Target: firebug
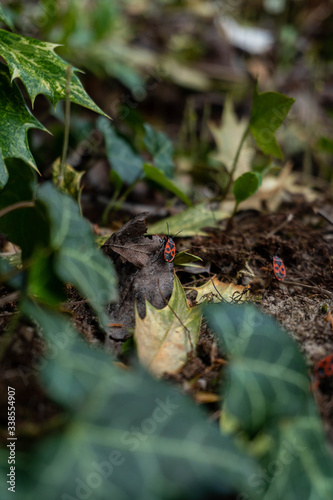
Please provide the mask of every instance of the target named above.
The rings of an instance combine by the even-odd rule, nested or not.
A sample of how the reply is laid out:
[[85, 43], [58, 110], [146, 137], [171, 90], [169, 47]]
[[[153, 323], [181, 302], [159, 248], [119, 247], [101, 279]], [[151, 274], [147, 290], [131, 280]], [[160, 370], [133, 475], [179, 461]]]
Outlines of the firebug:
[[283, 260], [279, 257], [277, 256], [273, 256], [273, 271], [275, 276], [277, 280], [282, 281], [284, 280], [286, 276], [286, 272]]
[[313, 382], [314, 387], [318, 387], [319, 383], [320, 380], [325, 379], [331, 377], [333, 377], [333, 354], [330, 354], [317, 362], [314, 368], [314, 384]]
[[[168, 231], [168, 235], [166, 239], [166, 243], [164, 249], [164, 257], [165, 261], [170, 262], [174, 260], [176, 252], [176, 246], [174, 241], [169, 235], [169, 227], [167, 222]], [[178, 235], [181, 231], [179, 231], [174, 237]]]

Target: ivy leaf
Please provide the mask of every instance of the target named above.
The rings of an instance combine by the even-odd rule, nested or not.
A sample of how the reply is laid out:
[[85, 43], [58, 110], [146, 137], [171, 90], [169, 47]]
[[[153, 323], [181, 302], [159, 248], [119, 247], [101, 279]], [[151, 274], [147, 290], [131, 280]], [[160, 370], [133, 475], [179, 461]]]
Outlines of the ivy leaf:
[[175, 276], [174, 288], [168, 305], [162, 309], [156, 309], [147, 301], [145, 302], [146, 308], [146, 315], [144, 319], [141, 319], [137, 311], [135, 313], [135, 330], [134, 335], [137, 345], [139, 359], [153, 373], [157, 376], [162, 376], [165, 372], [170, 373], [174, 373], [183, 367], [186, 362], [188, 353], [191, 351], [191, 347], [195, 348], [199, 336], [201, 321], [201, 315], [202, 311], [200, 307], [189, 308], [184, 290], [178, 278]]
[[92, 231], [87, 221], [81, 216], [79, 207], [71, 197], [58, 191], [48, 182], [38, 188], [37, 199], [46, 209], [50, 222], [50, 244], [52, 249], [56, 254], [54, 261], [55, 270], [58, 277], [64, 282], [70, 282], [87, 298], [98, 315], [102, 323], [106, 326], [107, 320], [104, 310], [105, 305], [117, 299], [115, 274], [110, 260], [96, 247]]
[[4, 64], [0, 63], [0, 105], [1, 109], [0, 124], [0, 188], [4, 187], [8, 179], [8, 172], [4, 161], [8, 158], [18, 158], [24, 161], [38, 172], [38, 169], [29, 148], [27, 133], [30, 128], [37, 128], [46, 131], [42, 124], [32, 115], [27, 107], [19, 89], [14, 81], [12, 84], [8, 69]]
[[309, 411], [304, 415], [300, 414], [287, 421], [279, 421], [278, 425], [268, 430], [267, 435], [271, 443], [269, 450], [259, 459], [263, 470], [270, 470], [275, 463], [279, 469], [279, 474], [275, 473], [271, 475], [270, 483], [262, 480], [263, 475], [256, 476], [257, 484], [262, 490], [266, 490], [262, 500], [294, 500], [300, 498], [304, 500], [326, 500], [332, 497], [333, 479], [333, 467], [332, 456], [328, 449], [323, 428], [315, 407], [314, 401], [309, 401]]
[[[39, 207], [22, 207], [11, 211], [0, 218], [0, 232], [5, 234], [9, 240], [20, 247], [22, 251], [22, 260], [32, 257], [36, 247], [47, 247], [49, 239], [49, 223], [45, 215], [45, 210], [39, 210]], [[33, 202], [37, 186], [37, 175], [28, 165], [17, 159], [8, 159], [7, 164], [9, 175], [9, 179], [6, 185], [0, 193], [0, 209], [23, 202]]]
[[190, 200], [184, 192], [182, 191], [166, 177], [164, 173], [156, 167], [145, 163], [144, 167], [144, 171], [146, 178], [153, 181], [170, 191], [183, 201], [186, 205], [191, 206], [192, 204]]
[[261, 175], [256, 172], [247, 172], [236, 179], [233, 185], [233, 191], [237, 204], [245, 200], [254, 194], [258, 189], [261, 183]]
[[[81, 341], [76, 340], [66, 319], [40, 308], [36, 310], [30, 302], [24, 309], [38, 321], [50, 343], [57, 345], [58, 337], [60, 346], [56, 351], [57, 355], [47, 357], [40, 374], [45, 386], [52, 397], [69, 409], [67, 424], [60, 431], [37, 442], [33, 448], [24, 453], [17, 454], [16, 495], [27, 500], [38, 498], [70, 500], [91, 496], [95, 499], [144, 500], [180, 498], [186, 500], [228, 495], [232, 492], [249, 491], [248, 477], [259, 472], [255, 462], [235, 446], [230, 437], [220, 434], [218, 427], [207, 420], [207, 415], [190, 400], [165, 383], [158, 382], [142, 370], [125, 371], [112, 364], [108, 355], [100, 350], [90, 348]], [[0, 476], [0, 485], [4, 494], [4, 500], [11, 497], [7, 489], [8, 452], [2, 466], [6, 473]]]
[[2, 6], [0, 4], [0, 20], [6, 25], [13, 31], [14, 31], [14, 26], [11, 20], [7, 15]]
[[286, 332], [271, 318], [250, 305], [237, 306], [228, 304], [206, 306], [210, 327], [214, 329], [224, 344], [231, 359], [226, 369], [226, 381], [222, 417], [222, 430], [231, 424], [234, 431], [238, 431], [238, 435], [244, 448], [256, 455], [263, 471], [249, 478], [253, 497], [265, 500], [292, 500], [300, 498], [307, 500], [325, 500], [330, 498], [333, 486], [332, 476], [333, 470], [331, 455], [328, 450], [323, 429], [309, 386], [309, 381], [306, 364], [296, 345]]
[[133, 150], [127, 142], [117, 135], [109, 120], [103, 118], [99, 118], [97, 124], [98, 128], [103, 134], [105, 139], [106, 151], [107, 156], [112, 168], [124, 183], [131, 184], [143, 177], [143, 167], [144, 163], [140, 156], [136, 153]]
[[[21, 36], [4, 30], [0, 30], [0, 51], [1, 55], [8, 65], [11, 77], [11, 81], [16, 78], [20, 78], [26, 88], [33, 105], [37, 94], [44, 94], [52, 103], [55, 106], [59, 100], [66, 100], [66, 94], [67, 80], [66, 75], [69, 64], [54, 52], [54, 49], [60, 45], [45, 42], [28, 37]], [[75, 73], [79, 69], [73, 68], [70, 84], [70, 99], [71, 101], [94, 111], [105, 116], [107, 116], [91, 99], [87, 94]]]
[[272, 318], [263, 314], [253, 306], [249, 305], [238, 306], [229, 304], [208, 305], [206, 309], [210, 325], [219, 336], [224, 344], [233, 361], [228, 369], [228, 380], [226, 389], [225, 410], [239, 422], [240, 427], [250, 433], [258, 432], [267, 420], [273, 417], [293, 415], [305, 412], [307, 408], [309, 392], [309, 382], [305, 363], [294, 342], [277, 324]]
[[283, 159], [283, 153], [275, 138], [274, 133], [282, 124], [295, 100], [277, 92], [266, 92], [259, 95], [257, 85], [255, 88], [250, 120], [250, 129], [256, 141], [259, 148], [266, 154], [272, 155], [280, 159]]
[[159, 132], [153, 129], [147, 122], [144, 126], [145, 133], [144, 142], [148, 150], [153, 157], [153, 161], [157, 169], [158, 169], [167, 177], [172, 177], [174, 170], [174, 166], [172, 158], [174, 150], [173, 145], [169, 138], [163, 132]]

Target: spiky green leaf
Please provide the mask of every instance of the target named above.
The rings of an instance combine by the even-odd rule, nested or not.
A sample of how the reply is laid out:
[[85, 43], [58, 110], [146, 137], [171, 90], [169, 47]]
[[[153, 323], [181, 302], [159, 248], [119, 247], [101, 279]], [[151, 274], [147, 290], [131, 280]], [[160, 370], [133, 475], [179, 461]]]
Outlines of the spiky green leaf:
[[[69, 64], [56, 54], [54, 50], [58, 45], [15, 34], [4, 30], [0, 30], [0, 51], [1, 55], [8, 65], [10, 72], [11, 80], [18, 78], [22, 81], [26, 88], [33, 105], [37, 94], [44, 94], [52, 103], [55, 106], [59, 100], [66, 100], [67, 76], [67, 69]], [[75, 73], [78, 69], [73, 67], [70, 83], [70, 100], [73, 102], [106, 116], [104, 112], [95, 104], [87, 94]]]
[[10, 75], [8, 69], [4, 64], [0, 63], [0, 109], [1, 107], [0, 121], [0, 189], [4, 186], [8, 179], [8, 172], [4, 162], [8, 158], [20, 158], [37, 171], [38, 169], [29, 148], [27, 133], [30, 128], [37, 128], [42, 130], [46, 130], [40, 122], [32, 115], [27, 107], [20, 91], [15, 82], [11, 82]]

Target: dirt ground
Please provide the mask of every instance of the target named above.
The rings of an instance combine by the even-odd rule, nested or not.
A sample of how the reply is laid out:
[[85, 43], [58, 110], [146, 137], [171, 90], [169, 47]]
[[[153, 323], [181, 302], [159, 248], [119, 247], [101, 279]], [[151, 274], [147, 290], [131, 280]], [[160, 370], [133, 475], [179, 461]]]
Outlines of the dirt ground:
[[[224, 220], [214, 228], [205, 228], [209, 236], [192, 238], [176, 238], [177, 250], [188, 249], [191, 253], [202, 257], [207, 271], [196, 275], [176, 267], [176, 272], [184, 285], [195, 282], [201, 284], [213, 275], [217, 275], [220, 280], [250, 286], [250, 300], [265, 312], [275, 317], [280, 324], [287, 329], [298, 344], [306, 359], [309, 367], [309, 389], [311, 385], [312, 368], [319, 359], [333, 352], [333, 322], [330, 314], [333, 309], [332, 241], [333, 237], [333, 202], [328, 199], [312, 204], [299, 200], [283, 205], [278, 213], [267, 214], [252, 210], [240, 211], [231, 225]], [[29, 439], [46, 432], [62, 418], [60, 408], [47, 398], [38, 381], [38, 360], [45, 344], [33, 325], [20, 319], [18, 324], [12, 323], [13, 335], [5, 334], [5, 328], [16, 315], [15, 296], [3, 286], [0, 301], [0, 322], [2, 359], [0, 369], [0, 418], [0, 426], [5, 429], [6, 403], [4, 386], [10, 382], [16, 385], [20, 406], [17, 410], [17, 430], [21, 437]], [[213, 419], [218, 417], [219, 383], [225, 362], [223, 354], [216, 345], [213, 335], [203, 323], [196, 354], [179, 373], [165, 377], [193, 397], [198, 403], [207, 405]], [[105, 343], [104, 333], [100, 329], [88, 305], [72, 288], [68, 287], [69, 298], [65, 308], [71, 310], [75, 325], [88, 342], [97, 346]], [[333, 404], [331, 399], [333, 378], [321, 382], [314, 394], [329, 438], [333, 441]], [[130, 362], [134, 350], [128, 338], [124, 355], [124, 341], [115, 342], [111, 348], [125, 363]], [[272, 273], [272, 258], [275, 254], [284, 260], [287, 275], [283, 282], [277, 280]]]

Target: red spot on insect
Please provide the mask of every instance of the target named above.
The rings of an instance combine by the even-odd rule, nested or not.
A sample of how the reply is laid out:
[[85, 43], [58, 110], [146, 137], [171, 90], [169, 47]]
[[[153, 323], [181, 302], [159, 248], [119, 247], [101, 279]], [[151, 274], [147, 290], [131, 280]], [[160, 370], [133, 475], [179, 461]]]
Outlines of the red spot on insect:
[[320, 380], [326, 379], [332, 377], [333, 377], [333, 354], [331, 354], [319, 360], [316, 364], [314, 368], [314, 376], [313, 387], [316, 388], [318, 387]]
[[167, 262], [171, 262], [174, 260], [176, 252], [176, 246], [172, 238], [170, 237], [169, 237], [164, 248], [164, 258]]
[[278, 256], [274, 256], [273, 259], [273, 271], [275, 276], [277, 280], [282, 281], [284, 280], [286, 276], [286, 272], [283, 260], [279, 257]]

